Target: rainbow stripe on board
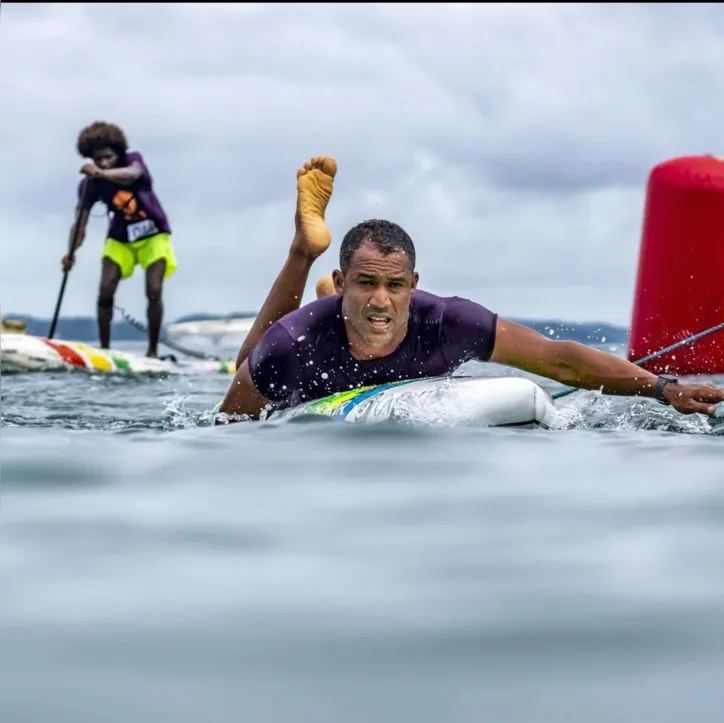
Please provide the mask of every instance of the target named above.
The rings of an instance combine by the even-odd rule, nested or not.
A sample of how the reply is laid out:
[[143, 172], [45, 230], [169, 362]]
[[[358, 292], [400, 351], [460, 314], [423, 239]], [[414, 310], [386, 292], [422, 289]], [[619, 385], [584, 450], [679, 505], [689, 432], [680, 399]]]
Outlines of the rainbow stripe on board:
[[[345, 419], [350, 411], [366, 400], [392, 388], [429, 379], [429, 377], [399, 380], [379, 385], [361, 387], [336, 393], [303, 405], [304, 409], [299, 413], [306, 415], [319, 415]], [[218, 414], [223, 401], [218, 401], [211, 410], [212, 415]]]
[[133, 371], [131, 364], [124, 358], [113, 354], [110, 350], [106, 352], [79, 342], [59, 342], [44, 338], [40, 338], [43, 342], [59, 354], [63, 361], [70, 366], [96, 371], [110, 372], [119, 371]]
[[78, 353], [72, 346], [63, 343], [55, 342], [45, 338], [40, 338], [43, 342], [57, 353], [66, 364], [77, 367], [86, 368], [87, 366], [85, 358]]
[[[139, 357], [136, 363], [132, 355], [124, 355], [109, 349], [96, 348], [80, 342], [72, 342], [53, 340], [42, 337], [33, 337], [37, 341], [41, 342], [55, 352], [63, 363], [70, 367], [100, 372], [127, 372], [131, 373], [147, 371], [151, 366], [156, 367], [155, 360], [148, 360], [144, 357]], [[208, 371], [216, 371], [221, 374], [235, 374], [235, 365], [233, 361], [204, 360], [198, 363], [194, 360], [177, 366], [187, 366], [191, 372], [194, 367]]]
[[363, 402], [389, 389], [414, 382], [423, 381], [424, 378], [399, 380], [379, 385], [360, 387], [331, 395], [311, 403], [304, 409], [304, 414], [314, 414], [345, 418], [349, 412]]

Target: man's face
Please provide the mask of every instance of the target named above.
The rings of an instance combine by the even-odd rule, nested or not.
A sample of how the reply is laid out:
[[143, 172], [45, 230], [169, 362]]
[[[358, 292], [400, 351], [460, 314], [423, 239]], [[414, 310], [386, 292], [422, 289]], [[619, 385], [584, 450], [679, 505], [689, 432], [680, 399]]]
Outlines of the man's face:
[[349, 337], [354, 346], [366, 356], [377, 357], [391, 353], [404, 338], [407, 328], [410, 298], [418, 282], [418, 273], [413, 271], [409, 257], [400, 251], [384, 255], [372, 243], [363, 243], [354, 255], [346, 274], [336, 270], [333, 275], [336, 290], [342, 297], [342, 310]]
[[120, 159], [118, 155], [110, 148], [97, 149], [93, 154], [93, 162], [100, 168], [104, 170], [108, 170], [116, 167]]

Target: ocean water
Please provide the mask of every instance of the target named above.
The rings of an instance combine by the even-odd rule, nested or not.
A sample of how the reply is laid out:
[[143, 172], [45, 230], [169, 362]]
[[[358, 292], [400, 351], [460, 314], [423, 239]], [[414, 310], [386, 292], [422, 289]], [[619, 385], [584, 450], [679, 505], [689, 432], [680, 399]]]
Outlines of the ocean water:
[[[313, 723], [648, 722], [719, 721], [724, 704], [724, 427], [699, 417], [684, 417], [655, 403], [578, 392], [560, 401], [566, 423], [559, 430], [490, 430], [448, 426], [389, 425], [373, 429], [323, 422], [209, 427], [209, 410], [226, 391], [229, 377], [122, 379], [80, 374], [5, 375], [1, 380], [0, 653], [0, 721], [10, 723], [309, 722]], [[469, 373], [492, 374], [502, 370], [480, 364]]]

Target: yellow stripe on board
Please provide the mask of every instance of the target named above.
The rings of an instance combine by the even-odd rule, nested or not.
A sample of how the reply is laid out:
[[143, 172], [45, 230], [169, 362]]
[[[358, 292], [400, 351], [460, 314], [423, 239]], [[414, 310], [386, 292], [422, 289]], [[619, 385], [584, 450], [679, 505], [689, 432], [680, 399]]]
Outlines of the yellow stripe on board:
[[100, 350], [90, 347], [80, 343], [73, 343], [71, 346], [84, 353], [94, 369], [100, 371], [114, 371], [115, 367], [111, 359]]

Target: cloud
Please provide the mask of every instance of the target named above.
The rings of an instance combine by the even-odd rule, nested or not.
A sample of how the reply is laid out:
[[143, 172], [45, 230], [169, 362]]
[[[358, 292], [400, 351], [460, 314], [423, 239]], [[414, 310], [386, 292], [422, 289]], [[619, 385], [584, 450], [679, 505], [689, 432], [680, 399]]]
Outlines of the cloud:
[[[220, 312], [258, 308], [285, 254], [292, 232], [295, 170], [309, 155], [332, 154], [339, 160], [339, 174], [329, 216], [336, 244], [316, 270], [319, 276], [335, 266], [339, 241], [350, 226], [364, 218], [385, 216], [402, 224], [416, 239], [422, 286], [432, 291], [470, 296], [504, 315], [629, 322], [646, 178], [652, 166], [666, 158], [690, 153], [719, 152], [724, 104], [724, 11], [716, 5], [499, 4], [394, 5], [140, 4], [3, 4], [0, 16], [0, 96], [4, 120], [0, 146], [5, 171], [0, 178], [0, 299], [3, 309], [50, 315], [55, 301], [81, 161], [73, 150], [78, 130], [96, 118], [119, 122], [150, 165], [159, 195], [171, 218], [180, 268], [165, 291], [168, 318], [197, 310]], [[64, 299], [63, 313], [93, 314], [105, 220], [99, 205]], [[141, 274], [119, 288], [118, 300], [141, 317], [145, 306]]]

